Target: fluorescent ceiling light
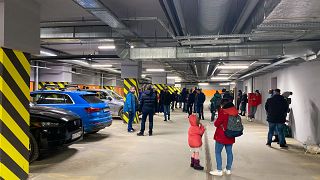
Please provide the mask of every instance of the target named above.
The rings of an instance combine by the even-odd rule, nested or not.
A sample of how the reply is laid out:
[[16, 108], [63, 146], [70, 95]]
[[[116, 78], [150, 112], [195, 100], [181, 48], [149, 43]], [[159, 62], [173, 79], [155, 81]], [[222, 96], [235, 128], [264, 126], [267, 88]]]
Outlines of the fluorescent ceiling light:
[[89, 65], [87, 62], [79, 60], [72, 60], [75, 62], [86, 65]]
[[113, 66], [109, 64], [102, 65], [104, 64], [98, 65], [100, 64], [94, 64], [96, 65], [92, 65], [92, 67], [98, 67], [105, 68], [109, 68]]
[[114, 42], [114, 39], [100, 39], [97, 41], [102, 42]]
[[224, 73], [220, 73], [222, 74], [218, 74], [218, 76], [229, 76], [231, 74]]
[[198, 83], [199, 86], [208, 86], [210, 84], [208, 83]]
[[222, 65], [224, 66], [219, 66], [216, 68], [221, 69], [246, 69], [250, 66], [244, 65]]
[[133, 44], [132, 46], [131, 44], [130, 48], [134, 48]]
[[147, 76], [144, 74], [142, 74], [141, 77], [144, 78]]
[[117, 48], [113, 45], [105, 45], [103, 46], [98, 46], [98, 49], [103, 50], [109, 50]]
[[228, 80], [230, 78], [228, 77], [212, 77], [211, 80]]
[[147, 72], [164, 72], [166, 70], [162, 69], [146, 69]]
[[229, 83], [221, 83], [218, 85], [223, 86], [229, 86], [231, 84]]
[[235, 85], [237, 83], [234, 82], [230, 82], [230, 85]]
[[58, 56], [55, 54], [50, 52], [44, 51], [40, 51], [41, 56], [42, 55], [51, 56]]
[[182, 79], [180, 77], [176, 76], [167, 76], [167, 79]]
[[183, 80], [179, 79], [175, 79], [175, 82], [181, 82]]

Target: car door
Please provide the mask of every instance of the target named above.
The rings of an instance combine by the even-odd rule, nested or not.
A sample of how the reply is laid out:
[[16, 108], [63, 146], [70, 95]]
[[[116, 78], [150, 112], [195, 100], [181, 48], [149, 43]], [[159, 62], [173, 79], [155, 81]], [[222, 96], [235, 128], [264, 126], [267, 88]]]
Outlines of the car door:
[[118, 112], [116, 110], [116, 105], [112, 96], [110, 96], [110, 94], [106, 92], [101, 92], [103, 97], [105, 98], [103, 100], [108, 103], [109, 107], [110, 107], [110, 111], [111, 111], [113, 115], [117, 116], [118, 114]]

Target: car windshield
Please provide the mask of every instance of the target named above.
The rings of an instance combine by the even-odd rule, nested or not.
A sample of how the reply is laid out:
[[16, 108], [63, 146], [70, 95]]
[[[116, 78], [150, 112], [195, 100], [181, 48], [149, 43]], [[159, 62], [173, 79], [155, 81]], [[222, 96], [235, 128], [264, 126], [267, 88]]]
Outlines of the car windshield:
[[114, 99], [121, 100], [123, 99], [121, 96], [116, 93], [112, 91], [108, 91], [109, 95], [113, 97]]
[[85, 100], [89, 103], [102, 103], [104, 102], [100, 100], [97, 94], [87, 94], [82, 96], [84, 100]]

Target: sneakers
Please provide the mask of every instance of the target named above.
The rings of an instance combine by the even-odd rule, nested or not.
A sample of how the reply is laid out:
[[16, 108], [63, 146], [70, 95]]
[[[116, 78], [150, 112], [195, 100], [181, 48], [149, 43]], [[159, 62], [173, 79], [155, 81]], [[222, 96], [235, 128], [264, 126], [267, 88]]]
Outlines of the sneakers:
[[221, 170], [213, 170], [215, 171], [210, 171], [210, 174], [214, 176], [223, 176], [223, 171]]
[[224, 169], [223, 172], [227, 175], [231, 175], [231, 170]]
[[271, 147], [271, 143], [266, 143], [267, 146]]
[[143, 132], [139, 132], [138, 134], [137, 132], [137, 136], [144, 136], [144, 133]]

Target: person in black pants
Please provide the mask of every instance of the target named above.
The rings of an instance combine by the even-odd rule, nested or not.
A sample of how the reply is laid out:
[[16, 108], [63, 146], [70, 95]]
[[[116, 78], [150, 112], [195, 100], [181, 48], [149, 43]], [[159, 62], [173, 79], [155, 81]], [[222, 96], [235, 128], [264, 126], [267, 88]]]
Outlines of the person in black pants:
[[170, 120], [170, 107], [171, 99], [172, 101], [171, 95], [168, 90], [168, 88], [165, 88], [165, 90], [162, 96], [161, 95], [161, 100], [163, 104], [164, 110], [164, 121]]
[[140, 106], [142, 111], [142, 115], [141, 128], [140, 132], [136, 135], [140, 136], [144, 136], [145, 126], [147, 116], [149, 116], [149, 136], [152, 136], [153, 130], [153, 118], [157, 104], [156, 96], [151, 85], [150, 84], [147, 88], [147, 89], [143, 94], [141, 98]]
[[199, 119], [205, 120], [204, 119], [203, 105], [204, 103], [206, 98], [204, 93], [203, 93], [201, 89], [197, 89], [197, 94], [196, 99], [197, 103], [196, 107], [197, 105], [196, 109], [199, 115]]
[[190, 93], [188, 97], [188, 111], [189, 117], [193, 112], [193, 107], [195, 100], [195, 94], [193, 90], [191, 88]]

